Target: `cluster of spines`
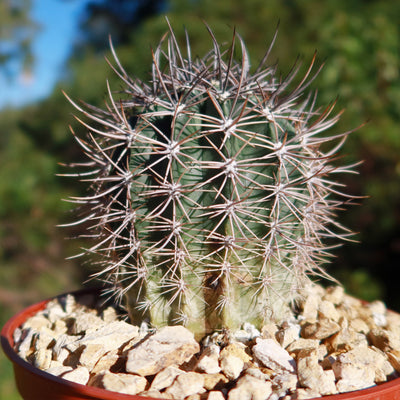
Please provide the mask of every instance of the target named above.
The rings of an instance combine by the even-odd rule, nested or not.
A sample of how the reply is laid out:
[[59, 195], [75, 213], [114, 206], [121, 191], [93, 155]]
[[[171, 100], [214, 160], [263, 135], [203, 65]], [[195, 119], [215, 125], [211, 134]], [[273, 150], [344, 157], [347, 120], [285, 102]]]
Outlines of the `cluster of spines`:
[[[95, 276], [111, 285], [110, 293], [120, 299], [127, 297], [126, 303], [133, 319], [150, 319], [154, 325], [177, 323], [188, 325], [197, 332], [224, 327], [233, 328], [245, 321], [259, 322], [277, 312], [306, 285], [313, 274], [327, 276], [321, 265], [329, 253], [324, 240], [329, 237], [346, 238], [350, 233], [334, 221], [335, 211], [346, 197], [331, 177], [333, 173], [350, 172], [352, 167], [334, 167], [330, 164], [347, 135], [320, 135], [337, 122], [338, 116], [330, 117], [333, 105], [322, 112], [315, 110], [315, 95], [302, 99], [304, 91], [314, 78], [310, 76], [315, 57], [301, 82], [290, 92], [287, 88], [297, 74], [297, 68], [285, 79], [277, 80], [275, 67], [264, 66], [269, 52], [252, 75], [246, 49], [241, 38], [235, 33], [230, 48], [222, 52], [212, 32], [213, 50], [202, 59], [192, 59], [188, 35], [185, 59], [171, 28], [153, 54], [152, 82], [148, 84], [130, 78], [113, 52], [117, 65], [114, 69], [125, 84], [125, 100], [116, 103], [109, 88], [110, 102], [106, 110], [76, 108], [95, 122], [90, 126], [82, 121], [89, 131], [87, 141], [75, 136], [89, 159], [85, 174], [92, 187], [92, 195], [74, 200], [86, 204], [85, 222], [91, 221], [96, 243], [85, 252], [100, 254], [102, 267]], [[241, 62], [233, 60], [237, 40], [242, 54]], [[330, 150], [323, 152], [320, 146], [331, 141], [339, 142]]]

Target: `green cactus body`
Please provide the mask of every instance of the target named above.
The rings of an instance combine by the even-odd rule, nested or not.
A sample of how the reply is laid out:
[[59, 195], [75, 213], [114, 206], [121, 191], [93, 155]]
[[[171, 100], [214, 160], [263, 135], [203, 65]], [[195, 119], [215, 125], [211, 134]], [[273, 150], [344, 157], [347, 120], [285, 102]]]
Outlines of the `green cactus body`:
[[[331, 127], [338, 119], [329, 117], [332, 107], [321, 113], [314, 110], [313, 98], [299, 99], [309, 82], [308, 73], [294, 91], [287, 93], [286, 87], [294, 75], [283, 81], [276, 81], [274, 68], [262, 65], [251, 76], [245, 46], [239, 37], [242, 62], [233, 61], [234, 44], [222, 55], [213, 35], [213, 50], [203, 59], [191, 60], [189, 44], [185, 60], [171, 30], [154, 53], [152, 84], [148, 85], [129, 78], [117, 59], [117, 72], [125, 83], [129, 99], [117, 104], [112, 98], [108, 110], [88, 113], [75, 104], [78, 109], [94, 120], [96, 126], [90, 128], [89, 141], [78, 140], [89, 158], [88, 167], [93, 194], [77, 201], [90, 204], [85, 220], [94, 221], [92, 228], [98, 235], [96, 244], [86, 252], [100, 254], [102, 266], [96, 276], [112, 286], [108, 291], [126, 304], [134, 321], [148, 320], [155, 326], [166, 324], [184, 324], [199, 335], [220, 328], [237, 328], [246, 320], [259, 326], [267, 318], [282, 316], [287, 305], [295, 299], [313, 275], [326, 275], [320, 264], [328, 255], [323, 239], [333, 236], [344, 238], [349, 233], [340, 227], [338, 234], [330, 230], [334, 211], [342, 202], [331, 198], [341, 194], [329, 176], [334, 172], [349, 172], [349, 167], [333, 168], [329, 163], [347, 134], [331, 137], [319, 134]], [[330, 151], [322, 153], [321, 144], [339, 138], [340, 143]], [[165, 40], [167, 51], [162, 51]]]

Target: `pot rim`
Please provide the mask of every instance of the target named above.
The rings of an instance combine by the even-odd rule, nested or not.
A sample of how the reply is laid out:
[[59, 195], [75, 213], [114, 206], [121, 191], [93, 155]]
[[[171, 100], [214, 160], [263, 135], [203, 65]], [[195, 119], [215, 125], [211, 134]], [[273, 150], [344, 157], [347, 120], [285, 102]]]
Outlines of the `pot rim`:
[[[101, 288], [96, 287], [94, 288], [86, 288], [70, 292], [66, 292], [51, 298], [36, 303], [25, 308], [13, 316], [6, 322], [1, 331], [1, 345], [4, 352], [11, 362], [39, 377], [49, 380], [75, 390], [78, 392], [91, 396], [100, 396], [105, 400], [113, 400], [117, 394], [120, 399], [133, 400], [161, 400], [155, 398], [139, 395], [125, 394], [108, 390], [85, 385], [67, 380], [39, 369], [23, 359], [15, 352], [13, 334], [16, 328], [20, 327], [27, 319], [45, 308], [46, 304], [51, 300], [65, 296], [69, 294], [79, 296], [100, 292]], [[361, 400], [374, 399], [373, 395], [377, 395], [381, 396], [397, 387], [399, 392], [399, 400], [400, 398], [400, 377], [387, 382], [381, 383], [369, 388], [320, 397], [318, 399], [341, 400], [350, 399]], [[318, 398], [308, 399], [315, 400]]]

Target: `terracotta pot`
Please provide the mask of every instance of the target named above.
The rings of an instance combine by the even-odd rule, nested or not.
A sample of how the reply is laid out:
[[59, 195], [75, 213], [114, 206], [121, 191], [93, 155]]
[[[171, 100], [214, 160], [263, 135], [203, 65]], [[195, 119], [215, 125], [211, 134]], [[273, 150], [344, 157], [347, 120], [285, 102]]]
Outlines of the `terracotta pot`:
[[[28, 307], [10, 319], [4, 326], [1, 332], [1, 344], [5, 353], [13, 364], [16, 382], [18, 390], [24, 400], [122, 400], [157, 400], [147, 397], [123, 394], [71, 382], [47, 373], [36, 368], [18, 356], [13, 348], [14, 343], [13, 338], [13, 333], [16, 328], [20, 326], [30, 317], [46, 307], [48, 300], [46, 300]], [[335, 400], [400, 400], [400, 377], [393, 380], [368, 389], [329, 396], [325, 396], [324, 399]], [[71, 293], [79, 298], [98, 292], [98, 289], [86, 289]]]

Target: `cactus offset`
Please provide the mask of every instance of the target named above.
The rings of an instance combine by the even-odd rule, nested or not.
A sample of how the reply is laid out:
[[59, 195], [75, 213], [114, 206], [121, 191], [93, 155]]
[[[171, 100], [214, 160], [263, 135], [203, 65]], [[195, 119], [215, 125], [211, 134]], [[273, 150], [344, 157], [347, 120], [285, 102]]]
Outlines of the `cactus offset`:
[[[153, 54], [152, 81], [148, 84], [129, 78], [113, 51], [116, 62], [115, 70], [125, 84], [125, 100], [115, 101], [110, 91], [110, 105], [105, 111], [88, 107], [89, 112], [74, 103], [77, 109], [94, 121], [93, 127], [83, 123], [89, 130], [87, 141], [75, 136], [90, 161], [81, 165], [89, 169], [75, 174], [89, 180], [93, 193], [74, 201], [86, 203], [86, 213], [81, 221], [90, 222], [96, 242], [86, 253], [100, 255], [101, 269], [94, 275], [108, 284], [108, 292], [126, 305], [133, 321], [147, 320], [156, 326], [167, 324], [183, 324], [199, 334], [220, 328], [236, 328], [246, 321], [259, 325], [273, 315], [281, 315], [287, 304], [296, 299], [313, 275], [327, 275], [320, 265], [329, 253], [324, 241], [328, 237], [346, 238], [350, 233], [334, 221], [334, 210], [343, 203], [338, 197], [347, 198], [331, 178], [332, 173], [352, 171], [350, 167], [333, 167], [330, 162], [348, 134], [329, 136], [320, 134], [335, 124], [339, 116], [330, 117], [333, 105], [322, 112], [314, 110], [315, 96], [301, 97], [312, 79], [310, 75], [314, 60], [300, 84], [292, 91], [287, 90], [297, 71], [282, 81], [276, 78], [276, 68], [265, 65], [266, 56], [254, 74], [250, 73], [247, 52], [242, 39], [235, 33], [231, 46], [223, 52], [211, 32], [213, 48], [203, 59], [192, 59], [188, 39], [185, 59], [171, 29]], [[240, 61], [234, 61], [235, 40], [243, 53]], [[338, 140], [333, 149], [323, 152], [320, 145]]]

